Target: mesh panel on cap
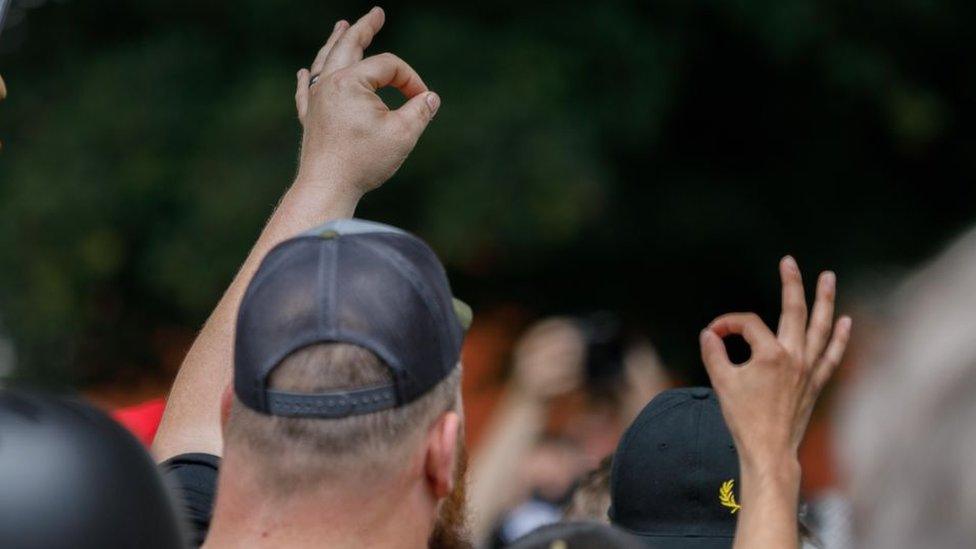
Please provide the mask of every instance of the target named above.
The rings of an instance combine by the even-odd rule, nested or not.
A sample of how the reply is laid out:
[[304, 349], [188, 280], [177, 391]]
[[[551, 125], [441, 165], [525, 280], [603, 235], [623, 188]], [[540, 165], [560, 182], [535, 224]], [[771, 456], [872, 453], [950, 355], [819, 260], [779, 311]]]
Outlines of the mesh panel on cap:
[[272, 367], [293, 351], [330, 335], [323, 332], [319, 317], [319, 308], [330, 306], [324, 293], [319, 275], [321, 262], [331, 256], [333, 251], [322, 245], [322, 240], [307, 237], [290, 241], [272, 250], [253, 279], [245, 295], [238, 317], [235, 350], [235, 389], [240, 399], [248, 406], [260, 410], [265, 411], [264, 387], [266, 379]]
[[[370, 333], [381, 334], [393, 354], [401, 358], [402, 392], [405, 400], [412, 400], [435, 385], [452, 370], [458, 359], [461, 336], [460, 326], [453, 312], [453, 304], [445, 273], [431, 250], [418, 239], [385, 233], [365, 235], [347, 241], [339, 267], [347, 272], [339, 276], [343, 289], [355, 283], [355, 291], [341, 291], [340, 325], [344, 331], [348, 328], [347, 322], [365, 324]], [[360, 320], [355, 317], [372, 311], [374, 317]], [[375, 268], [376, 263], [383, 263], [384, 269]]]
[[[239, 313], [235, 349], [235, 390], [244, 404], [267, 413], [266, 380], [271, 370], [287, 355], [303, 347], [320, 342], [342, 342], [360, 345], [376, 353], [393, 371], [399, 404], [412, 401], [440, 382], [458, 362], [463, 331], [454, 313], [454, 304], [444, 269], [431, 249], [418, 238], [393, 227], [354, 220], [327, 224], [277, 246], [264, 260], [247, 291]], [[367, 413], [366, 409], [350, 413]]]

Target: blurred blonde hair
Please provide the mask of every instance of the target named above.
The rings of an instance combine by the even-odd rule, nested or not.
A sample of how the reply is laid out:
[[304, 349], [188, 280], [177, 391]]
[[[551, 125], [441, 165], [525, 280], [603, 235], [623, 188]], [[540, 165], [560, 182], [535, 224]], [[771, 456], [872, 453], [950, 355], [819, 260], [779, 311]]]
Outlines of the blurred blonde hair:
[[847, 473], [855, 510], [855, 530], [859, 548], [942, 548], [970, 546], [976, 538], [976, 302], [976, 230], [970, 230], [931, 263], [909, 277], [890, 302], [888, 326], [872, 356], [849, 393], [840, 420], [840, 449]]

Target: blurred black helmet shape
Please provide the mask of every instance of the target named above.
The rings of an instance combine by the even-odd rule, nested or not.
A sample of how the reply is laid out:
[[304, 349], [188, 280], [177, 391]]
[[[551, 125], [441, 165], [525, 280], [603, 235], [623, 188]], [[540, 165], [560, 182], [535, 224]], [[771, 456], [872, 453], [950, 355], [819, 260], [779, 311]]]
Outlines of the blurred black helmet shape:
[[544, 526], [521, 538], [508, 547], [511, 549], [646, 549], [647, 546], [628, 534], [610, 525], [591, 521], [580, 521], [578, 522], [567, 522]]
[[113, 420], [90, 406], [80, 402], [20, 391], [2, 390], [0, 394], [0, 546], [9, 549], [46, 548], [123, 548], [170, 549], [182, 547], [176, 512], [153, 462], [139, 442]]

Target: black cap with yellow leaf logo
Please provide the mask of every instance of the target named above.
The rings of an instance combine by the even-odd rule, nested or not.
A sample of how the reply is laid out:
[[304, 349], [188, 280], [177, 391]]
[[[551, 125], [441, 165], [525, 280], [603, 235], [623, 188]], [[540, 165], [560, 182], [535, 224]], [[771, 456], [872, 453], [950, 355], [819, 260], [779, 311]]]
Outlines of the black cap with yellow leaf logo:
[[611, 499], [610, 518], [615, 525], [638, 536], [655, 548], [728, 548], [732, 546], [740, 504], [737, 498], [739, 473], [738, 460], [733, 440], [724, 421], [717, 398], [710, 388], [696, 387], [669, 390], [660, 394], [647, 405], [623, 436], [614, 456], [610, 483]]

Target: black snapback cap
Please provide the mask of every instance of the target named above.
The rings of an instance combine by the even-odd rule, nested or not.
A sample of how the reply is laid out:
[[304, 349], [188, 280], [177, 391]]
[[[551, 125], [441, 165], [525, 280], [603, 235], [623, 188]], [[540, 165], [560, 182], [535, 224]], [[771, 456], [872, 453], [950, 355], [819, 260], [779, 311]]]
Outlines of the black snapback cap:
[[740, 509], [738, 498], [739, 465], [734, 443], [722, 415], [717, 398], [711, 389], [700, 387], [665, 390], [646, 406], [624, 434], [614, 455], [610, 482], [611, 504], [609, 514], [613, 524], [637, 536], [655, 548], [731, 548], [735, 534], [736, 514]]
[[[353, 219], [330, 222], [277, 245], [266, 255], [245, 292], [238, 314], [235, 338], [234, 369], [234, 392], [245, 406], [265, 414], [292, 417], [339, 418], [387, 409], [410, 403], [434, 387], [458, 366], [464, 331], [471, 322], [471, 310], [452, 296], [445, 270], [430, 247], [417, 237], [389, 225]], [[376, 354], [392, 371], [393, 383], [312, 394], [279, 391], [268, 387], [269, 374], [285, 357], [309, 345], [332, 342], [358, 345]]]

